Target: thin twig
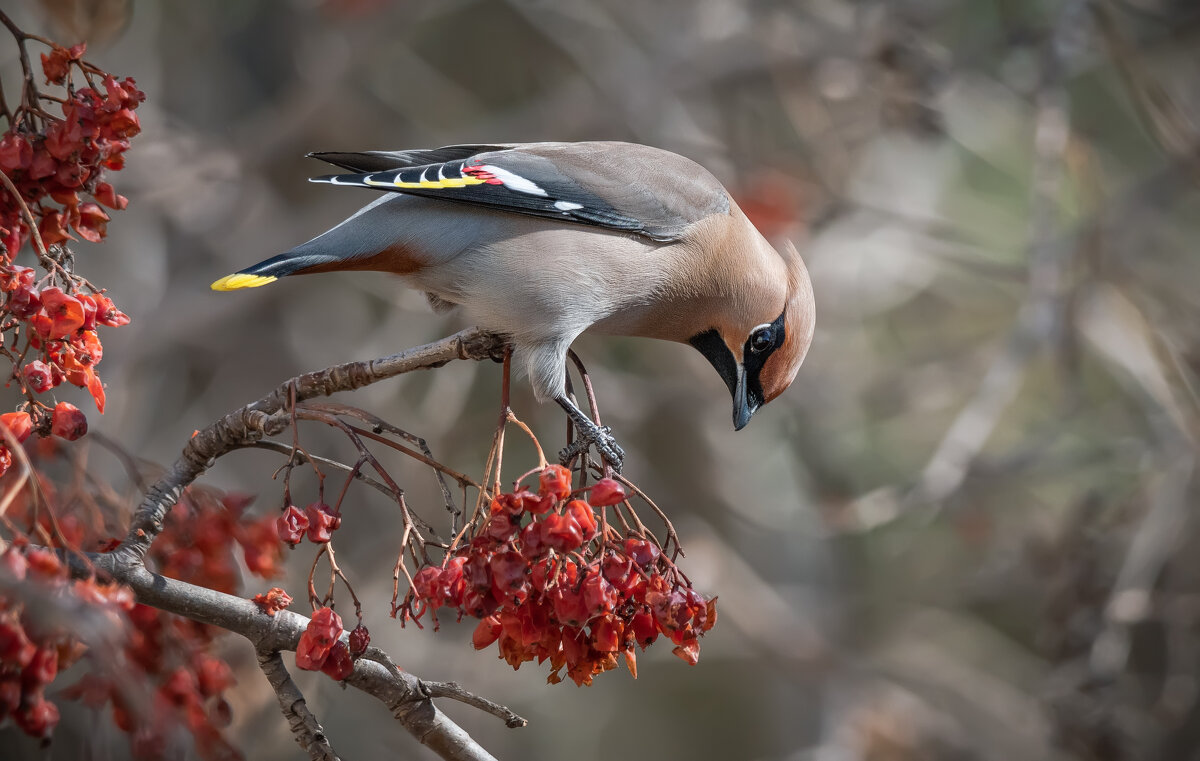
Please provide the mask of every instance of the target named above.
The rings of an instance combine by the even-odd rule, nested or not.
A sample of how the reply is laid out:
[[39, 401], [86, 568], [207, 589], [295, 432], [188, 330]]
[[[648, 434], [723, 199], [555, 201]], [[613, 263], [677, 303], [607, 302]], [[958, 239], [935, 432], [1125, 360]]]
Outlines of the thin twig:
[[190, 438], [182, 454], [167, 472], [151, 486], [136, 511], [124, 542], [113, 552], [131, 555], [139, 562], [162, 529], [165, 517], [186, 486], [196, 479], [215, 459], [233, 450], [286, 430], [290, 417], [286, 412], [290, 387], [295, 384], [297, 401], [354, 389], [415, 370], [436, 368], [456, 359], [491, 360], [507, 343], [503, 336], [472, 328], [435, 342], [376, 360], [349, 363], [302, 375], [286, 382], [264, 397], [226, 415]]
[[487, 699], [464, 690], [457, 682], [439, 682], [420, 680], [419, 683], [424, 693], [431, 698], [450, 698], [477, 708], [502, 719], [508, 728], [518, 728], [528, 726], [528, 721], [506, 707]]
[[[389, 497], [394, 496], [389, 488], [384, 484], [374, 479], [351, 466], [335, 460], [307, 453], [295, 453], [300, 456], [313, 459], [321, 465], [353, 474], [354, 479], [363, 483]], [[247, 442], [242, 448], [258, 448], [278, 452], [285, 455], [293, 453], [291, 445], [271, 440], [263, 440], [255, 442]]]
[[[455, 520], [461, 518], [462, 511], [456, 506], [453, 496], [443, 475], [449, 475], [457, 480], [460, 486], [476, 484], [463, 474], [451, 470], [436, 460], [425, 439], [410, 433], [362, 409], [335, 402], [326, 402], [318, 404], [309, 402], [309, 406], [315, 406], [344, 415], [355, 417], [371, 425], [375, 434], [386, 432], [403, 438], [418, 446], [425, 457], [421, 460], [432, 467], [450, 513], [453, 527]], [[411, 453], [406, 449], [402, 449], [407, 454]]]

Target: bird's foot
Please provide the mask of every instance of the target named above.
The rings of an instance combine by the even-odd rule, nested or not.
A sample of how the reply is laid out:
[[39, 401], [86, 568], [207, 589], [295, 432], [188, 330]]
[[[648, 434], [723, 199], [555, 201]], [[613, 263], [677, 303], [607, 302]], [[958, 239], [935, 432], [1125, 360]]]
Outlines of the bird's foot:
[[620, 472], [623, 465], [624, 451], [617, 443], [608, 426], [599, 427], [593, 423], [579, 431], [577, 438], [559, 453], [560, 462], [565, 465], [584, 452], [593, 445], [600, 455], [616, 472]]

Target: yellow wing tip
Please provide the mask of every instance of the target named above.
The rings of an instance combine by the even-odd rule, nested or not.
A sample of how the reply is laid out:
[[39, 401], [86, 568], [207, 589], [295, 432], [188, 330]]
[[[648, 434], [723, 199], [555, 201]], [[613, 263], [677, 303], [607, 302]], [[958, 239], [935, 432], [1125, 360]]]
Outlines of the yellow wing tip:
[[224, 277], [212, 283], [211, 289], [215, 291], [231, 291], [246, 288], [260, 287], [276, 281], [278, 278], [274, 276], [264, 276], [241, 273], [236, 273]]

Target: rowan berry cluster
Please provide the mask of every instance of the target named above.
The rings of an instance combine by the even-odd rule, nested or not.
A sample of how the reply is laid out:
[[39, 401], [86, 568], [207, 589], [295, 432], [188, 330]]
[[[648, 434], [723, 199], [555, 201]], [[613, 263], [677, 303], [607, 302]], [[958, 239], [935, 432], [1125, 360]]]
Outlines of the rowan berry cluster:
[[330, 607], [321, 607], [315, 611], [298, 644], [296, 652], [296, 663], [299, 669], [323, 672], [337, 681], [345, 680], [353, 672], [355, 660], [363, 655], [370, 643], [370, 636], [367, 627], [360, 622], [344, 642], [341, 638], [344, 631], [342, 618]]
[[[141, 128], [135, 110], [146, 98], [130, 77], [121, 81], [82, 59], [87, 46], [81, 44], [66, 48], [56, 45], [40, 59], [47, 84], [66, 86], [67, 98], [57, 99], [39, 95], [37, 101], [22, 101], [0, 139], [0, 171], [7, 175], [34, 216], [43, 243], [48, 246], [76, 239], [72, 232], [91, 242], [99, 242], [105, 235], [109, 216], [102, 207], [125, 209], [128, 200], [103, 179], [104, 170], [120, 170], [124, 165], [124, 154]], [[32, 233], [17, 200], [6, 194], [0, 201], [0, 240], [10, 261]], [[61, 118], [44, 110], [41, 101], [60, 100]], [[77, 88], [72, 80], [76, 72], [88, 83]], [[82, 201], [81, 194], [93, 197], [94, 201]]]
[[[58, 706], [46, 698], [45, 691], [58, 675], [81, 657], [86, 651], [68, 629], [54, 622], [54, 617], [31, 607], [27, 597], [6, 594], [0, 597], [0, 723], [9, 717], [25, 733], [35, 737], [48, 737], [60, 719]], [[0, 556], [0, 589], [8, 590], [19, 584], [36, 592], [42, 607], [54, 606], [70, 598], [89, 605], [117, 624], [133, 608], [133, 599], [127, 589], [111, 584], [99, 584], [93, 579], [71, 581], [62, 563], [52, 551], [10, 545]]]
[[[36, 433], [86, 432], [86, 416], [72, 406], [71, 422], [59, 425], [60, 413], [36, 398], [65, 382], [88, 390], [102, 414], [105, 404], [105, 388], [95, 369], [103, 355], [98, 326], [120, 327], [130, 322], [107, 295], [72, 271], [73, 257], [64, 244], [79, 239], [99, 243], [105, 236], [109, 216], [101, 206], [122, 210], [128, 203], [104, 178], [104, 171], [121, 170], [130, 139], [141, 130], [135, 110], [145, 97], [130, 78], [122, 81], [84, 60], [84, 44], [66, 48], [47, 42], [51, 51], [40, 56], [46, 83], [65, 87], [65, 97], [41, 95], [32, 71], [26, 70], [21, 102], [13, 111], [0, 114], [7, 122], [0, 136], [0, 169], [6, 182], [0, 193], [0, 350], [12, 363], [12, 375], [27, 399], [21, 406]], [[14, 263], [19, 251], [31, 238], [43, 273]], [[12, 454], [7, 447], [0, 449], [0, 474], [10, 466]], [[43, 109], [44, 102], [61, 109], [61, 117]], [[17, 40], [21, 46], [32, 36]]]
[[[184, 727], [193, 735], [198, 750], [204, 759], [240, 759], [240, 755], [221, 733], [231, 720], [231, 710], [222, 693], [235, 683], [229, 665], [213, 653], [215, 640], [222, 630], [139, 604], [129, 614], [133, 629], [125, 647], [128, 665], [141, 685], [154, 685], [156, 700], [140, 706], [131, 704], [115, 680], [91, 679], [83, 699], [95, 708], [112, 701], [114, 723], [132, 736], [134, 755], [140, 758], [164, 758], [173, 728]], [[253, 499], [195, 487], [188, 489], [168, 515], [164, 530], [149, 550], [148, 565], [166, 576], [231, 594], [239, 594], [242, 586], [236, 547], [240, 546], [245, 568], [256, 577], [269, 578], [279, 575], [283, 551], [270, 517], [254, 517], [245, 511]]]
[[[45, 687], [68, 665], [98, 644], [78, 622], [103, 614], [113, 629], [79, 681], [58, 693], [100, 711], [111, 705], [113, 723], [129, 735], [135, 758], [162, 758], [179, 727], [191, 733], [204, 759], [237, 759], [238, 753], [222, 735], [232, 713], [222, 694], [233, 685], [232, 669], [213, 652], [219, 630], [136, 603], [126, 588], [93, 580], [70, 581], [66, 570], [53, 550], [29, 549], [19, 542], [0, 554], [0, 589], [15, 591], [0, 598], [0, 713], [7, 710], [21, 728], [32, 735], [46, 737], [57, 720], [58, 707], [43, 698]], [[275, 576], [283, 553], [271, 517], [255, 518], [245, 512], [250, 499], [193, 487], [185, 492], [166, 520], [164, 531], [151, 548], [146, 563], [162, 574], [236, 595], [242, 585], [239, 559], [254, 576]], [[42, 483], [44, 503], [36, 506], [27, 489], [20, 492], [4, 516], [28, 536], [51, 537], [53, 547], [72, 551], [112, 549], [120, 542], [103, 534], [104, 516], [78, 511], [58, 515], [49, 507], [63, 499], [49, 479]], [[45, 438], [30, 453], [35, 470], [46, 472], [61, 448]], [[25, 641], [58, 654], [58, 661], [27, 660]], [[70, 611], [71, 629], [63, 629], [63, 610]], [[287, 604], [269, 593], [270, 600], [281, 608]], [[45, 599], [58, 606], [46, 611]]]
[[607, 477], [588, 488], [586, 501], [572, 491], [570, 470], [553, 464], [540, 472], [537, 493], [523, 488], [496, 497], [473, 539], [449, 553], [440, 566], [425, 566], [413, 577], [411, 589], [400, 607], [402, 618], [417, 621], [428, 611], [437, 625], [436, 610], [444, 606], [480, 620], [472, 639], [477, 650], [498, 643], [499, 655], [516, 669], [526, 661], [551, 662], [550, 684], [562, 681], [561, 670], [578, 685], [590, 684], [595, 675], [616, 667], [621, 656], [636, 677], [635, 645], [644, 650], [663, 634], [676, 645], [674, 652], [692, 665], [699, 657], [699, 639], [716, 621], [715, 599], [705, 600], [652, 541], [633, 529], [623, 538], [607, 524], [605, 509], [627, 501], [623, 486]]

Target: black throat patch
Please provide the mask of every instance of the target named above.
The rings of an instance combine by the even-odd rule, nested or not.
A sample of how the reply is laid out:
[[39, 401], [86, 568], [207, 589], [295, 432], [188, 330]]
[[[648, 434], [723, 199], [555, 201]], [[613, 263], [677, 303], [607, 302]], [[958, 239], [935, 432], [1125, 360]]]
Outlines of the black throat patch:
[[688, 342], [709, 360], [729, 388], [731, 394], [736, 393], [737, 377], [737, 369], [736, 360], [716, 329], [711, 329], [693, 336]]

